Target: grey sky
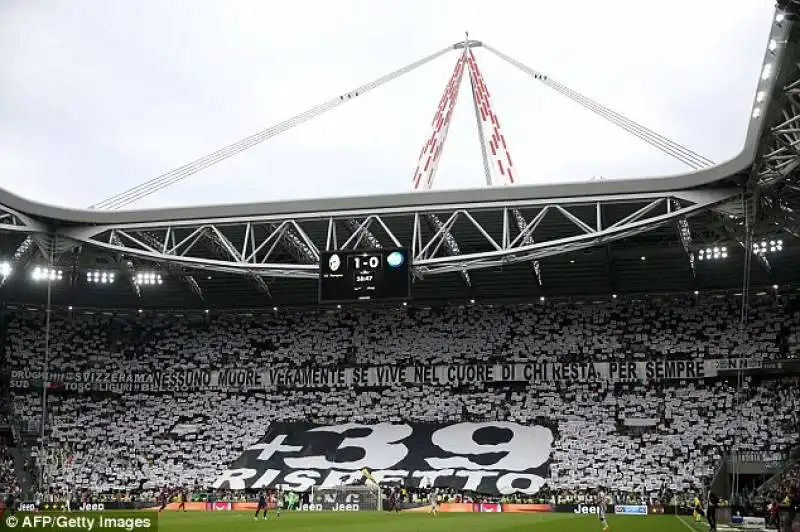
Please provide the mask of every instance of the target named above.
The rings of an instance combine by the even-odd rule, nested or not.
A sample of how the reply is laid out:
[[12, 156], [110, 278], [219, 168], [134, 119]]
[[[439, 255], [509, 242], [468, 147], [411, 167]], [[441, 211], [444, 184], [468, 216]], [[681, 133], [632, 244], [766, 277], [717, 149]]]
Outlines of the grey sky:
[[[645, 3], [638, 0], [505, 1], [441, 0], [316, 0], [285, 2], [274, 0], [6, 0], [0, 4], [0, 187], [46, 203], [83, 207], [195, 159], [462, 39], [464, 31], [609, 107], [718, 162], [741, 150], [773, 12], [772, 2], [751, 0], [678, 0]], [[371, 93], [131, 206], [151, 207], [399, 192], [406, 191], [436, 106], [458, 56], [454, 52]], [[530, 184], [651, 176], [686, 171], [686, 167], [559, 95], [480, 48], [476, 52], [521, 181]], [[467, 85], [463, 87], [434, 189], [480, 187], [484, 183], [478, 140]]]

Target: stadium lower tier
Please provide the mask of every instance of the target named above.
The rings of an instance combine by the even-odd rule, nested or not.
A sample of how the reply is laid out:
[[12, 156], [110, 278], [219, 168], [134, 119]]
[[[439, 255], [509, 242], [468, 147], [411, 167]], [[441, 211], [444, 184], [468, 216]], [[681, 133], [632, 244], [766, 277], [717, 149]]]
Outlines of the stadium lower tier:
[[[723, 381], [705, 380], [654, 384], [552, 383], [461, 387], [407, 386], [380, 390], [338, 389], [246, 394], [220, 392], [105, 394], [76, 394], [53, 391], [49, 394], [48, 455], [39, 459], [48, 464], [48, 481], [53, 488], [99, 491], [155, 489], [178, 486], [212, 486], [225, 476], [227, 467], [260, 441], [275, 422], [335, 425], [343, 424], [496, 422], [545, 427], [553, 437], [535, 466], [546, 487], [570, 491], [603, 487], [645, 494], [700, 488], [711, 477], [725, 454], [733, 452], [765, 452], [780, 455], [799, 442], [798, 415], [800, 408], [800, 380], [794, 377], [748, 383], [740, 390]], [[14, 396], [15, 411], [35, 423], [41, 416], [41, 395], [30, 393]], [[350, 467], [318, 466], [313, 461], [285, 469], [359, 470], [363, 456], [348, 457]], [[520, 442], [488, 442], [504, 452]], [[424, 482], [419, 473], [415, 481], [408, 473], [410, 484]], [[318, 483], [325, 482], [326, 471], [321, 472]], [[466, 449], [459, 452], [474, 455], [476, 450]], [[343, 475], [327, 482], [342, 482]], [[340, 436], [365, 437], [365, 433]], [[222, 487], [245, 487], [234, 483]]]

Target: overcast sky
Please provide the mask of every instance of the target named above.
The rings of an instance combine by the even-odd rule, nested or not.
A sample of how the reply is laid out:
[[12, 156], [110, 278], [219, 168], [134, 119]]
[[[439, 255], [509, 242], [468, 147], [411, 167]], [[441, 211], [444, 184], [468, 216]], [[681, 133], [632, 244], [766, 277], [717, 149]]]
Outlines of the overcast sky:
[[[733, 157], [742, 147], [774, 7], [766, 0], [673, 0], [664, 3], [635, 0], [493, 0], [333, 0], [4, 0], [0, 2], [0, 185], [22, 196], [53, 204], [85, 207], [263, 129], [462, 39], [464, 31], [522, 62], [717, 162]], [[437, 103], [459, 55], [453, 52], [366, 95], [130, 206], [151, 207], [406, 192]], [[475, 50], [521, 182], [535, 184], [664, 175], [689, 170], [685, 166], [578, 106], [486, 51]], [[434, 189], [482, 187], [484, 180], [475, 120], [465, 79]]]

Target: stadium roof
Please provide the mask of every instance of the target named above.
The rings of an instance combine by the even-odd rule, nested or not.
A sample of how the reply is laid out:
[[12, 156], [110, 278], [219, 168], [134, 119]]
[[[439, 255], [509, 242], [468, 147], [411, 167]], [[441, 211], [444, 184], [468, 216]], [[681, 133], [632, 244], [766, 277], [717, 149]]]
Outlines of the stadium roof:
[[[2, 301], [44, 304], [47, 283], [32, 283], [26, 272], [50, 264], [63, 272], [63, 280], [53, 283], [52, 302], [59, 306], [151, 308], [251, 308], [315, 304], [319, 252], [326, 249], [406, 246], [414, 259], [413, 295], [417, 301], [521, 301], [544, 297], [608, 296], [612, 294], [721, 290], [741, 287], [746, 257], [753, 257], [752, 286], [800, 285], [800, 247], [789, 241], [800, 236], [800, 156], [796, 120], [800, 119], [798, 33], [793, 12], [777, 10], [743, 151], [730, 161], [677, 176], [643, 180], [601, 181], [564, 185], [493, 187], [480, 190], [430, 191], [390, 195], [169, 209], [113, 211], [69, 209], [37, 203], [1, 190], [0, 260], [8, 260], [12, 269], [0, 289]], [[86, 271], [115, 271], [118, 277], [113, 284], [86, 284]], [[744, 247], [781, 240], [782, 252], [751, 255]], [[727, 260], [699, 261], [699, 249], [727, 248]], [[135, 273], [158, 272], [166, 282], [160, 285], [134, 284]], [[471, 40], [469, 46], [489, 46]]]

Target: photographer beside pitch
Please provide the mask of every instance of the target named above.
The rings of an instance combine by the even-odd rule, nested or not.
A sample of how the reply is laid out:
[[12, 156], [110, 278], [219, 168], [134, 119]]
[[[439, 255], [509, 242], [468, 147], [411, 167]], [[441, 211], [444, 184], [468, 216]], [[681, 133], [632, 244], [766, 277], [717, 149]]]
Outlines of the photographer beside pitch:
[[717, 531], [717, 524], [716, 513], [720, 502], [719, 498], [713, 491], [709, 491], [707, 502], [707, 508], [706, 515], [709, 525], [711, 531]]

